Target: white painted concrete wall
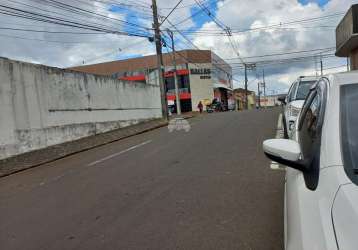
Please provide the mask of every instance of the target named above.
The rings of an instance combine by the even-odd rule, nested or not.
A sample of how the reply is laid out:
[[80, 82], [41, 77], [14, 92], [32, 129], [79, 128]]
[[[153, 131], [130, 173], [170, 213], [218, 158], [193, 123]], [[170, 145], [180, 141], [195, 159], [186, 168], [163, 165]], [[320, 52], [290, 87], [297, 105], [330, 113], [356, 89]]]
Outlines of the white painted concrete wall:
[[279, 96], [278, 95], [276, 96], [267, 96], [265, 97], [261, 96], [260, 101], [260, 105], [266, 107], [272, 107], [278, 105], [276, 106], [280, 105], [280, 101], [278, 99]]
[[[209, 99], [211, 102], [214, 98], [213, 80], [211, 79], [200, 79], [200, 75], [196, 75], [190, 74], [190, 85], [192, 104], [192, 110], [195, 111], [200, 111], [197, 107], [198, 103], [202, 100], [205, 99]], [[209, 69], [213, 68], [211, 63], [208, 63], [204, 64], [188, 64], [189, 70], [195, 68], [204, 68]], [[205, 106], [204, 109], [205, 111]]]
[[[160, 89], [157, 81], [152, 81], [148, 84], [128, 82], [123, 82], [112, 78], [79, 73], [45, 66], [26, 63], [0, 58], [0, 159], [33, 150], [103, 132], [137, 123], [142, 121], [161, 117]], [[155, 75], [150, 79], [156, 79]]]

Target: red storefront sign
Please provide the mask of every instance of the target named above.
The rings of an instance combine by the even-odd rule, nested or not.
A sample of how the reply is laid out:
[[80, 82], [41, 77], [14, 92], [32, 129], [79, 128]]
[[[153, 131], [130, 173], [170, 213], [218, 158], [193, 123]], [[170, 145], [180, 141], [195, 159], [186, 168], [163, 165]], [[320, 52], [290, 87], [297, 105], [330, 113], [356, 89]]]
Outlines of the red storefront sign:
[[[191, 93], [180, 93], [180, 100], [191, 99]], [[176, 100], [176, 98], [175, 94], [167, 94], [167, 98], [168, 100], [172, 100], [172, 101]]]
[[[183, 70], [177, 70], [177, 75], [189, 75], [189, 70], [185, 69], [181, 69]], [[172, 71], [168, 71], [170, 72], [165, 72], [165, 77], [172, 77], [174, 76], [174, 72]]]

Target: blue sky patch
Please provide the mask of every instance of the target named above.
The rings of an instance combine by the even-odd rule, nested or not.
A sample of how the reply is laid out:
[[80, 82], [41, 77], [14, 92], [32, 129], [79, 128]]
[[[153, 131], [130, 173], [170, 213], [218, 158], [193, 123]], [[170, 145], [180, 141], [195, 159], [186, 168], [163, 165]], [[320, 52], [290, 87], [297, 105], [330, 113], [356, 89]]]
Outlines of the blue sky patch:
[[[115, 5], [111, 5], [109, 8], [109, 11], [114, 12], [121, 14], [123, 14], [125, 17], [125, 21], [127, 21], [129, 23], [141, 26], [144, 26], [141, 18], [140, 13], [126, 9], [122, 8], [119, 6]], [[149, 32], [132, 25], [127, 24], [123, 24], [123, 25], [120, 30], [130, 33], [138, 33], [142, 35], [149, 35]], [[138, 32], [139, 29], [143, 31]]]
[[330, 0], [298, 0], [298, 2], [304, 5], [308, 4], [309, 3], [318, 3], [318, 5], [322, 7], [326, 5]]
[[[213, 20], [208, 16], [206, 12], [202, 10], [199, 6], [195, 6], [190, 9], [192, 17], [193, 16], [194, 16], [193, 21], [195, 25], [196, 28], [200, 28], [204, 24], [207, 22], [209, 22]], [[212, 15], [215, 16], [218, 9], [217, 6], [217, 1], [215, 0], [208, 0], [205, 5]]]

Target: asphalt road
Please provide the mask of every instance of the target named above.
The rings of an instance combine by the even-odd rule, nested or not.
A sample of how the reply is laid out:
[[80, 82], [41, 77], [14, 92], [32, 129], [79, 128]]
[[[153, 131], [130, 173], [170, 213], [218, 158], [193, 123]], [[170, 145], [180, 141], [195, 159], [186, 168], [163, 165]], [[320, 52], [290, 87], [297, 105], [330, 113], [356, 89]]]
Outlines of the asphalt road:
[[282, 172], [270, 170], [268, 160], [264, 157], [261, 146], [263, 140], [274, 136], [279, 110], [265, 110], [264, 111], [232, 112], [205, 115], [188, 120], [191, 125], [191, 132], [177, 131], [169, 133], [167, 128], [162, 128], [81, 153], [13, 175], [0, 179], [0, 250], [80, 249], [220, 249], [283, 249], [283, 189], [284, 177]]

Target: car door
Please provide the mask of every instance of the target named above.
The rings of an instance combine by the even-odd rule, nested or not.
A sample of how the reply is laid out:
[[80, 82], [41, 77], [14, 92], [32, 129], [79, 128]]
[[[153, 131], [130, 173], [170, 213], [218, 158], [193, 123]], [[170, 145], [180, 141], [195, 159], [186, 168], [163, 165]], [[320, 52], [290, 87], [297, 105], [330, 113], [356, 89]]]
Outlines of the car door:
[[[288, 250], [300, 250], [305, 249], [309, 250], [330, 249], [335, 249], [329, 247], [322, 228], [326, 227], [330, 217], [326, 214], [322, 215], [321, 210], [320, 197], [322, 190], [317, 191], [318, 179], [320, 164], [319, 166], [321, 132], [325, 107], [325, 88], [318, 86], [311, 90], [306, 100], [299, 119], [298, 138], [301, 147], [302, 157], [307, 167], [312, 170], [306, 173], [290, 168], [286, 168], [285, 205], [285, 248]], [[332, 247], [332, 241], [328, 244]]]

